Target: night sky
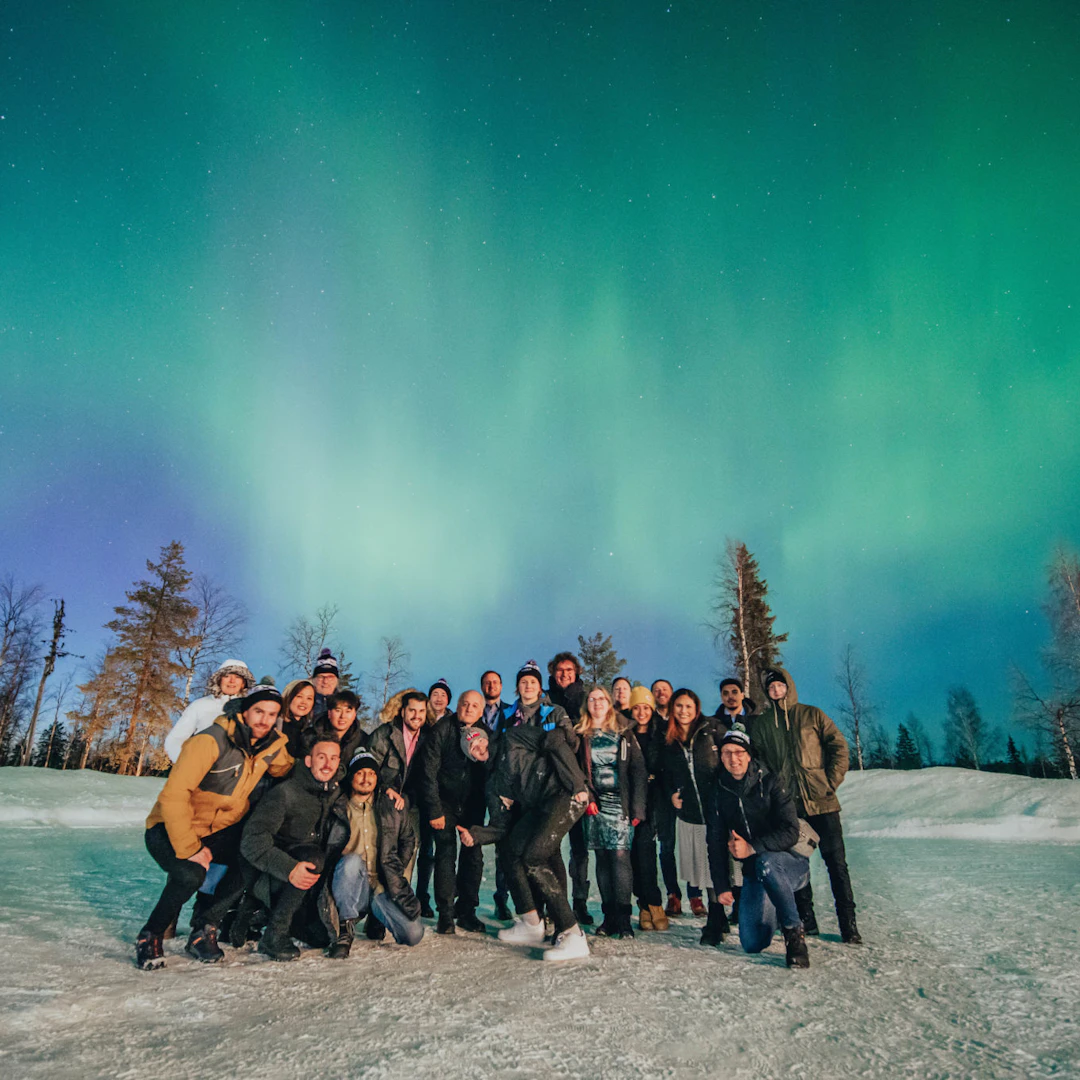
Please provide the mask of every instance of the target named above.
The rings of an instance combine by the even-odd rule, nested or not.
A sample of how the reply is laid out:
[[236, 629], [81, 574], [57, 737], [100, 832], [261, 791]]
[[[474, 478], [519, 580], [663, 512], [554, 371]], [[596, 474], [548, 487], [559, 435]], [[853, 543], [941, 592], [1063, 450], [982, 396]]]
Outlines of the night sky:
[[993, 723], [1009, 723], [1008, 664], [1037, 665], [1046, 564], [1056, 542], [1080, 543], [1076, 422], [1080, 377], [1080, 86], [1080, 9], [1070, 2], [759, 3], [323, 2], [14, 2], [4, 6], [0, 119], [0, 567], [66, 598], [74, 650], [91, 656], [105, 638], [101, 625], [164, 542], [183, 541], [191, 568], [227, 582], [253, 612], [243, 656], [257, 674], [274, 670], [285, 623], [336, 601], [354, 667], [370, 667], [382, 634], [404, 637], [418, 684], [446, 675], [458, 692], [493, 665], [506, 675], [599, 629], [612, 634], [633, 678], [691, 684], [713, 709], [720, 666], [706, 629], [711, 579], [726, 536], [742, 538], [759, 557], [801, 697], [836, 712], [833, 678], [842, 646], [856, 644], [889, 725], [911, 709], [933, 725], [951, 683], [967, 683]]

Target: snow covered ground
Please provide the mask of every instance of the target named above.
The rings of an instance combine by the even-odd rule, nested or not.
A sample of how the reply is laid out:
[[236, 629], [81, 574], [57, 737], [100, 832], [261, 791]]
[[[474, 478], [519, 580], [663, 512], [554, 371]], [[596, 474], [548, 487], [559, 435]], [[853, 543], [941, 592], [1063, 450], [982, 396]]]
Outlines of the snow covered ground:
[[1044, 1077], [1080, 1073], [1080, 785], [946, 769], [852, 774], [841, 791], [864, 947], [839, 944], [822, 864], [815, 859], [814, 882], [823, 937], [810, 943], [811, 970], [788, 972], [779, 943], [759, 958], [744, 956], [733, 939], [718, 951], [696, 945], [700, 922], [684, 917], [666, 934], [641, 934], [632, 942], [594, 941], [592, 959], [552, 968], [525, 950], [502, 946], [491, 936], [428, 937], [415, 949], [359, 941], [347, 963], [333, 963], [311, 950], [297, 964], [274, 964], [251, 952], [230, 953], [227, 964], [205, 968], [184, 957], [181, 939], [168, 944], [167, 970], [142, 974], [131, 965], [132, 940], [164, 881], [142, 846], [142, 822], [161, 781], [0, 768], [0, 1075], [7, 1077], [261, 1077], [659, 1077]]

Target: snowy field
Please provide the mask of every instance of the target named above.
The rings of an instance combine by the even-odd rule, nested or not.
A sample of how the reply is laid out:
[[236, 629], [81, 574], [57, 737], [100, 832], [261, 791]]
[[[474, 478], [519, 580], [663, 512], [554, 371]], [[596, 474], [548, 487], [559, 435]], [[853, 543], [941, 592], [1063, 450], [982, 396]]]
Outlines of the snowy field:
[[[142, 846], [142, 822], [162, 781], [0, 768], [0, 971], [0, 1075], [11, 1080], [44, 1077], [169, 1078], [461, 1077], [1045, 1077], [1080, 1074], [1080, 784], [946, 770], [852, 774], [842, 788], [849, 855], [865, 946], [840, 945], [821, 859], [813, 863], [822, 938], [810, 941], [811, 970], [788, 972], [780, 940], [760, 958], [744, 956], [733, 939], [718, 951], [697, 946], [700, 921], [683, 917], [665, 934], [640, 934], [633, 942], [594, 940], [592, 959], [554, 967], [539, 963], [530, 951], [501, 945], [490, 935], [427, 936], [415, 950], [359, 940], [349, 961], [334, 964], [312, 950], [294, 964], [275, 964], [254, 953], [229, 951], [229, 963], [206, 968], [184, 957], [181, 938], [167, 944], [167, 970], [142, 974], [132, 966], [132, 942], [164, 880]], [[481, 916], [490, 913], [490, 881], [486, 880]]]

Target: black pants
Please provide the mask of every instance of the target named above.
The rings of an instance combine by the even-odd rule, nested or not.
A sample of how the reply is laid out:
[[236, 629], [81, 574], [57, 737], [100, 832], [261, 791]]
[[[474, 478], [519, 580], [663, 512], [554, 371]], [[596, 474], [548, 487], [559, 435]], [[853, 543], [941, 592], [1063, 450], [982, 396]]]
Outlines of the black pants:
[[657, 798], [656, 813], [656, 829], [660, 852], [660, 868], [667, 893], [681, 899], [682, 895], [678, 877], [675, 851], [676, 843], [676, 814], [667, 796]]
[[566, 872], [561, 853], [562, 839], [585, 810], [569, 793], [561, 793], [543, 806], [526, 812], [501, 846], [510, 890], [518, 915], [538, 908], [538, 901], [543, 901], [554, 923], [556, 935], [574, 925], [576, 920], [566, 894]]
[[632, 889], [632, 861], [630, 849], [617, 850], [597, 849], [595, 853], [598, 885], [605, 913], [616, 914], [620, 908], [627, 908], [631, 907]]
[[434, 852], [435, 844], [435, 831], [431, 827], [425, 814], [421, 812], [419, 821], [418, 838], [418, 850], [416, 860], [416, 896], [423, 904], [430, 901], [430, 888], [435, 862]]
[[[276, 936], [285, 937], [289, 936], [294, 917], [309, 896], [317, 896], [321, 881], [308, 889], [300, 889], [288, 882], [272, 879], [271, 890], [271, 910], [266, 932]], [[305, 845], [287, 850], [288, 854], [298, 861], [312, 863], [315, 867], [315, 871], [321, 874], [325, 863], [325, 851], [313, 845]], [[245, 873], [248, 878], [249, 887], [253, 887], [260, 873], [245, 860]]]
[[658, 880], [657, 857], [657, 836], [655, 824], [650, 820], [641, 821], [635, 828], [630, 853], [632, 865], [633, 892], [641, 906], [661, 906], [663, 902]]
[[[197, 892], [205, 879], [206, 871], [200, 864], [176, 856], [164, 823], [159, 823], [146, 831], [144, 839], [149, 853], [168, 876], [161, 896], [143, 928], [144, 932], [160, 935], [176, 920], [185, 903]], [[243, 893], [245, 885], [239, 850], [243, 822], [240, 822], [202, 838], [202, 844], [211, 851], [214, 862], [227, 865], [228, 870], [217, 886], [213, 895], [201, 909], [202, 922], [217, 925]]]
[[474, 913], [479, 903], [479, 890], [483, 872], [483, 849], [478, 845], [470, 848], [462, 845], [458, 854], [457, 824], [477, 824], [462, 819], [444, 809], [445, 826], [442, 830], [431, 829], [435, 844], [434, 858], [434, 891], [436, 907], [440, 913], [453, 913], [459, 916], [467, 912]]
[[572, 885], [572, 895], [574, 903], [581, 902], [587, 902], [589, 894], [589, 850], [586, 841], [583, 822], [579, 820], [569, 831], [570, 850], [569, 863], [569, 874]]
[[[827, 867], [837, 915], [842, 925], [847, 917], [854, 915], [855, 905], [846, 858], [840, 815], [837, 811], [819, 815], [807, 815], [806, 819], [819, 835], [819, 850]], [[808, 882], [804, 889], [798, 890], [796, 898], [802, 911], [804, 904], [812, 910], [813, 898], [811, 886]]]

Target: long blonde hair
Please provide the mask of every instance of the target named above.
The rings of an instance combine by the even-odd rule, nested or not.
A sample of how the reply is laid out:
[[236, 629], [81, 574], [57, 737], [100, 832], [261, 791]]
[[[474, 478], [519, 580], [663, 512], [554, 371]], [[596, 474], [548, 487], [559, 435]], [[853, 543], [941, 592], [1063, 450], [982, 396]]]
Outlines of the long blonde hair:
[[616, 707], [609, 690], [604, 686], [597, 684], [588, 689], [580, 718], [574, 730], [577, 734], [588, 735], [594, 730], [593, 719], [588, 707], [588, 700], [593, 693], [598, 691], [603, 694], [608, 704], [608, 710], [600, 726], [601, 730], [605, 730], [620, 735], [627, 727], [626, 719]]

